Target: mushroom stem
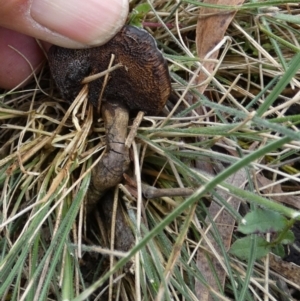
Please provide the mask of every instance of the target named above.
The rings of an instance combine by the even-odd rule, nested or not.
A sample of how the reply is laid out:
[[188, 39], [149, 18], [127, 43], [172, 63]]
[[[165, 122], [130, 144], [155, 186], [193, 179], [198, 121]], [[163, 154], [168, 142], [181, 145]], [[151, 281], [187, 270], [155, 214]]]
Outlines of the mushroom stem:
[[118, 102], [103, 102], [101, 110], [105, 128], [107, 144], [106, 151], [101, 160], [94, 168], [92, 171], [91, 182], [88, 190], [87, 203], [88, 211], [94, 207], [108, 189], [112, 188], [121, 182], [124, 173], [128, 170], [130, 161], [129, 158], [129, 150], [125, 145], [125, 141], [127, 136], [127, 132], [129, 117], [128, 109], [123, 105]]
[[[130, 250], [134, 244], [135, 240], [129, 224], [119, 199], [116, 200], [118, 201], [116, 210], [114, 213], [114, 194], [112, 190], [110, 190], [102, 197], [100, 202], [98, 202], [98, 207], [104, 223], [104, 226], [107, 232], [107, 237], [109, 241], [114, 237], [114, 249], [121, 251], [126, 252]], [[114, 229], [115, 232], [113, 236], [111, 232]]]

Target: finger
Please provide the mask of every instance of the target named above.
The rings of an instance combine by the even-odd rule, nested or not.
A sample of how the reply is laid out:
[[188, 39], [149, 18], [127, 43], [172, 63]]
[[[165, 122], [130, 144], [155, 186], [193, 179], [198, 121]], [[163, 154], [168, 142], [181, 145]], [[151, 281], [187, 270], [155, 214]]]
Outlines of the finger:
[[[0, 87], [7, 89], [11, 89], [13, 88], [25, 80], [32, 72], [32, 68], [37, 70], [38, 66], [40, 66], [42, 62], [45, 58], [42, 51], [34, 38], [27, 36], [5, 28], [0, 28], [0, 55], [1, 59], [0, 74]], [[27, 63], [26, 58], [28, 61]]]
[[114, 36], [117, 31], [122, 27], [126, 19], [128, 12], [128, 0], [67, 0], [11, 0], [9, 1], [0, 1], [0, 25], [4, 27], [18, 31], [30, 36], [58, 45], [71, 48], [80, 48], [88, 46], [99, 45], [104, 43]]

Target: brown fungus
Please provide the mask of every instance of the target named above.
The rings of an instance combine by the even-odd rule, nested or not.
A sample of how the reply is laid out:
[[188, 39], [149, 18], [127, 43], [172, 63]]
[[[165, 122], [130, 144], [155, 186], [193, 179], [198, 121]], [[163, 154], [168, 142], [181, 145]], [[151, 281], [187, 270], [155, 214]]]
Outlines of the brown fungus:
[[[107, 149], [102, 159], [92, 172], [92, 178], [88, 196], [88, 203], [89, 207], [93, 206], [102, 196], [106, 190], [115, 186], [122, 180], [123, 173], [128, 169], [129, 163], [128, 150], [125, 145], [129, 111], [141, 111], [149, 115], [157, 115], [163, 108], [171, 92], [170, 78], [166, 62], [162, 54], [158, 49], [154, 38], [144, 30], [131, 26], [124, 26], [120, 32], [112, 39], [104, 45], [87, 49], [68, 49], [56, 46], [51, 47], [48, 54], [51, 73], [63, 97], [72, 102], [81, 90], [84, 77], [104, 71], [108, 68], [112, 55], [115, 55], [113, 63], [123, 65], [110, 73], [102, 95], [102, 115], [105, 125], [107, 141]], [[89, 101], [97, 108], [103, 86], [104, 76], [89, 83]]]
[[[69, 101], [73, 101], [81, 89], [81, 82], [84, 77], [101, 72], [107, 69], [112, 55], [115, 54], [114, 64], [121, 63], [123, 67], [111, 72], [103, 96], [103, 101], [118, 101], [127, 106], [129, 110], [142, 111], [148, 115], [156, 115], [162, 110], [170, 94], [171, 90], [170, 80], [166, 62], [162, 54], [159, 50], [153, 37], [147, 31], [131, 26], [125, 26], [115, 37], [105, 44], [97, 47], [86, 49], [68, 49], [56, 46], [51, 47], [48, 54], [51, 73], [63, 97]], [[99, 96], [103, 83], [103, 76], [89, 84], [89, 99], [92, 104], [97, 107]]]

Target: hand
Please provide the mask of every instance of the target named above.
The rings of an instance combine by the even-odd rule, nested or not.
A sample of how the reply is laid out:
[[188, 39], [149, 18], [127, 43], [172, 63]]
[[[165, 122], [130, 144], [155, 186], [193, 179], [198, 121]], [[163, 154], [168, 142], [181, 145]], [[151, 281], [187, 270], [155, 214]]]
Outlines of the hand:
[[103, 44], [112, 37], [123, 25], [126, 19], [128, 12], [128, 0], [28, 0], [0, 0], [0, 56], [1, 60], [0, 71], [0, 87], [7, 89], [12, 89], [26, 79], [32, 73], [32, 69], [26, 60], [27, 59], [35, 70], [40, 65], [44, 58], [43, 52], [38, 45], [35, 38], [54, 44], [70, 48], [83, 48], [89, 46], [94, 46]]

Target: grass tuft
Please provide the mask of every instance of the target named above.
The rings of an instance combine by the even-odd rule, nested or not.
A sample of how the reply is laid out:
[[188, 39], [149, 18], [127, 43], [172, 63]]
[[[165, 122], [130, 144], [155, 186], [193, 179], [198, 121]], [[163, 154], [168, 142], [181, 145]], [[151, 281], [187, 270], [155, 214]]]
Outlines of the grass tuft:
[[[300, 68], [298, 2], [288, 1], [248, 2], [237, 8], [237, 14], [229, 27], [213, 74], [209, 74], [204, 95], [198, 92], [195, 79], [203, 63], [197, 57], [195, 41], [199, 6], [208, 5], [192, 0], [185, 0], [179, 3], [168, 0], [153, 1], [132, 1], [132, 8], [146, 2], [131, 19], [142, 24], [153, 35], [167, 60], [172, 80], [173, 94], [161, 116], [144, 116], [131, 147], [131, 170], [114, 192], [126, 215], [126, 226], [135, 236], [134, 246], [126, 253], [110, 249], [109, 235], [99, 209], [88, 215], [85, 210], [86, 193], [89, 186], [91, 169], [105, 149], [104, 127], [102, 119], [95, 115], [86, 98], [87, 92], [85, 87], [72, 104], [66, 103], [56, 91], [46, 64], [39, 77], [25, 87], [12, 91], [0, 91], [0, 181], [1, 189], [0, 232], [0, 300], [200, 300], [199, 287], [207, 287], [217, 300], [277, 300], [299, 294], [299, 266], [290, 272], [291, 264], [285, 271], [276, 269], [273, 257], [284, 250], [284, 241], [290, 239], [290, 232], [300, 219], [299, 197], [300, 167], [298, 158], [300, 142], [299, 123]], [[225, 212], [235, 227], [245, 221], [245, 216], [259, 207], [277, 212], [286, 219], [286, 227], [279, 233], [249, 233], [248, 248], [251, 252], [247, 261], [242, 260], [229, 251], [230, 246], [245, 236], [238, 231], [228, 234], [218, 218]], [[210, 272], [214, 279], [216, 287], [198, 265], [206, 257]], [[146, 198], [143, 193], [148, 186], [162, 194], [154, 198]], [[257, 259], [262, 237], [266, 241], [267, 255]], [[221, 270], [226, 276], [225, 281], [219, 278]], [[215, 215], [211, 211], [213, 204], [217, 205]], [[225, 11], [230, 8], [217, 6]]]

